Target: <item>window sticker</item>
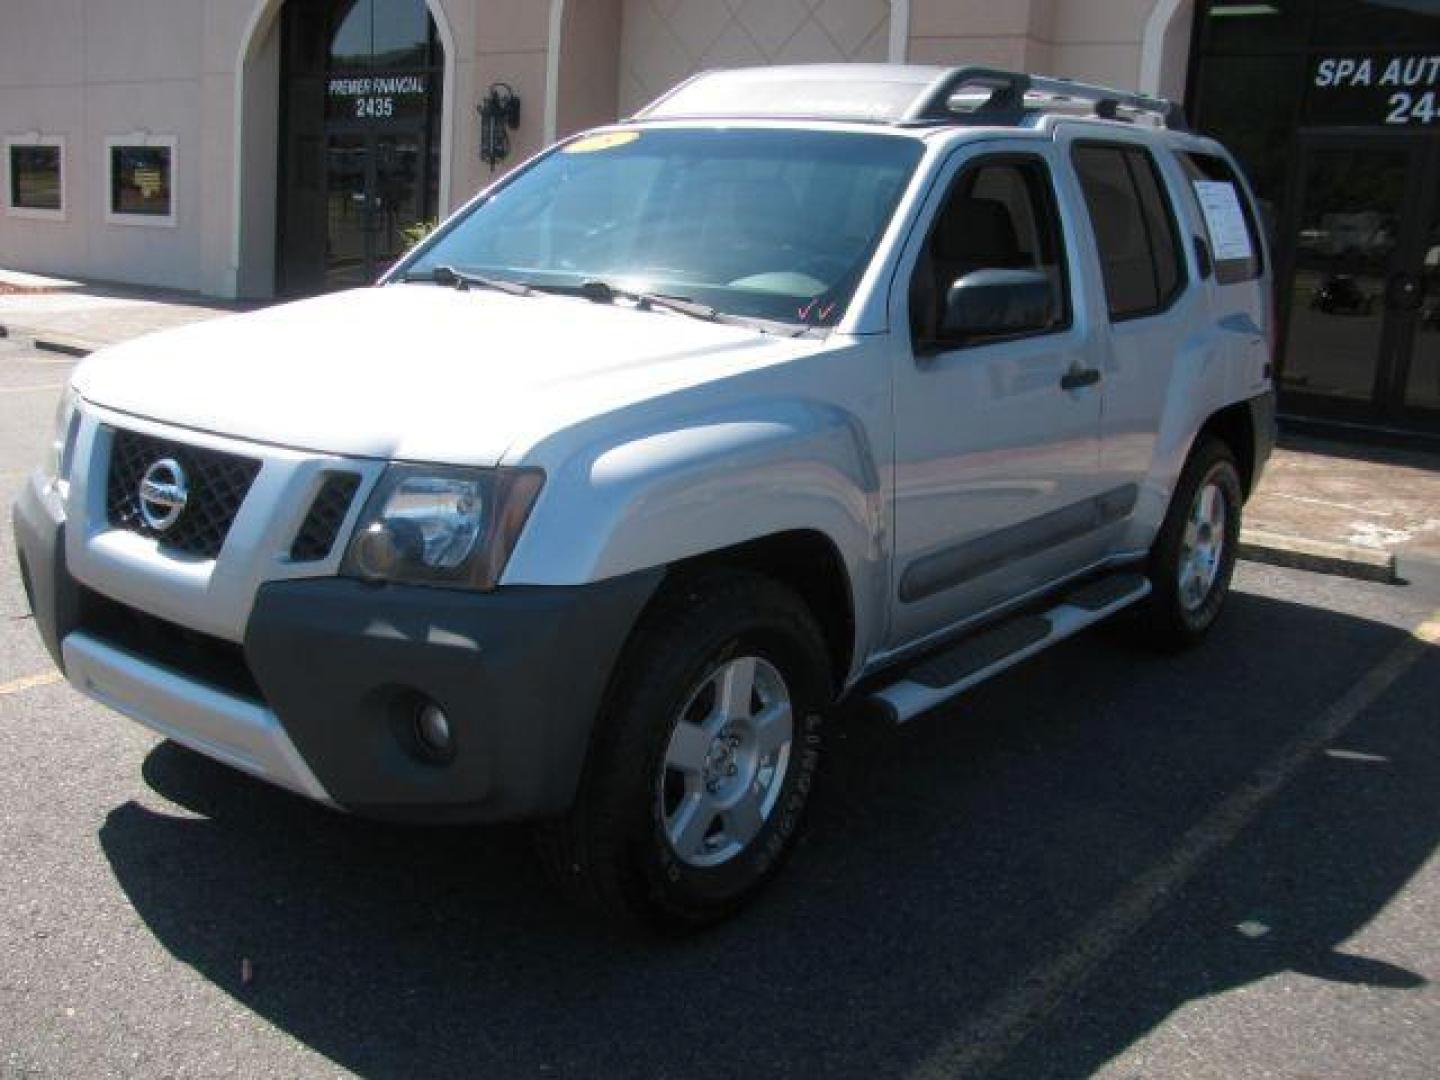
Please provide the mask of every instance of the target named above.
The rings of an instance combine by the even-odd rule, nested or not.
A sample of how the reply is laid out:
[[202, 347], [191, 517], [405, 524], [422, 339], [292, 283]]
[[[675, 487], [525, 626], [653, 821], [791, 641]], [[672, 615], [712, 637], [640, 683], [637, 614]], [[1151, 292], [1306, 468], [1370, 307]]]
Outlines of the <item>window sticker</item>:
[[1251, 259], [1253, 252], [1249, 232], [1238, 194], [1233, 184], [1225, 181], [1195, 181], [1194, 186], [1211, 240], [1215, 262]]
[[568, 154], [592, 153], [611, 149], [628, 144], [640, 138], [640, 131], [613, 131], [582, 138], [564, 147], [562, 152]]

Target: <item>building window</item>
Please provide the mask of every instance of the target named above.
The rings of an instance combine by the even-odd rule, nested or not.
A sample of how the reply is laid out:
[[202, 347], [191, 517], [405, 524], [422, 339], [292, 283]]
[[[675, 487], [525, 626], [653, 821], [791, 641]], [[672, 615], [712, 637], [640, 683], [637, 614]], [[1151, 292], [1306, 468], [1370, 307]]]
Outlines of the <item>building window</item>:
[[107, 221], [117, 224], [144, 224], [170, 226], [176, 225], [175, 142], [173, 138], [146, 137], [142, 139], [114, 138], [107, 140], [108, 197]]
[[33, 137], [6, 140], [6, 210], [12, 216], [42, 219], [64, 219], [63, 158], [64, 154], [63, 140], [58, 138]]

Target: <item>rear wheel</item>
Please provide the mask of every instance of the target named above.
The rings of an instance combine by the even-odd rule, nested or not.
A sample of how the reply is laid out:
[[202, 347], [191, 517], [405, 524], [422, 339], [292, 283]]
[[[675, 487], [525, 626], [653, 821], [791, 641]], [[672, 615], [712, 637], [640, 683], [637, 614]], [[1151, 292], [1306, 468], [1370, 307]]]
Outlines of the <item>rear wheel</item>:
[[1176, 488], [1166, 518], [1150, 555], [1149, 574], [1154, 589], [1146, 607], [1147, 638], [1160, 648], [1184, 648], [1201, 640], [1217, 619], [1228, 593], [1238, 547], [1244, 492], [1233, 454], [1222, 440], [1207, 436], [1193, 451]]
[[549, 873], [572, 895], [623, 919], [670, 930], [692, 929], [723, 918], [748, 900], [773, 876], [794, 842], [819, 761], [822, 714], [832, 691], [823, 637], [804, 603], [786, 587], [753, 573], [712, 574], [674, 586], [647, 617], [626, 652], [606, 714], [601, 717], [575, 807], [565, 819], [539, 828], [539, 849]]

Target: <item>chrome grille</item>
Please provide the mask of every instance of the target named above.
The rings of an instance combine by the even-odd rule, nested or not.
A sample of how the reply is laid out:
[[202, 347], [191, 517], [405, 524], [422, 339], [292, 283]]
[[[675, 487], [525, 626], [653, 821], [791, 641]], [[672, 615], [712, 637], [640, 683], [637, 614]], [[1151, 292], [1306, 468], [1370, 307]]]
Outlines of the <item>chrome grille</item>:
[[[162, 548], [208, 558], [216, 558], [247, 494], [260, 469], [260, 460], [201, 447], [197, 447], [126, 430], [114, 429], [107, 482], [107, 516], [110, 526], [157, 538]], [[164, 458], [172, 458], [183, 467], [189, 482], [189, 498], [179, 518], [162, 533], [150, 527], [140, 513], [139, 483], [151, 465]]]

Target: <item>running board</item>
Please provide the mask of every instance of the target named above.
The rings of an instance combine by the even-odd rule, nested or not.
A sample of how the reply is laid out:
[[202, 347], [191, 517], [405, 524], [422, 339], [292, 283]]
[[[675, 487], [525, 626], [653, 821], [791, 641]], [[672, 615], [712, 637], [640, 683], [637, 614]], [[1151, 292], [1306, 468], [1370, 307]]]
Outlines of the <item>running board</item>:
[[993, 626], [913, 665], [898, 681], [873, 693], [870, 699], [896, 723], [908, 721], [1035, 654], [1145, 598], [1152, 591], [1150, 581], [1139, 573], [1121, 573], [1102, 578], [1062, 595], [1057, 605], [1042, 613], [1017, 616]]

